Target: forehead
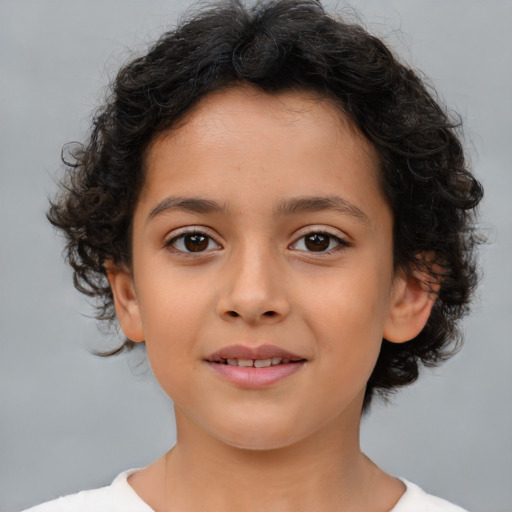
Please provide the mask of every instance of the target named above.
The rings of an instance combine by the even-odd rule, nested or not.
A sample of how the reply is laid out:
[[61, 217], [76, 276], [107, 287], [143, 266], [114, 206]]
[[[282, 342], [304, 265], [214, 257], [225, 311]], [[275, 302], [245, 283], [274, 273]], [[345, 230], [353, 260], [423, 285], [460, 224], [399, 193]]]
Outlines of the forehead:
[[146, 158], [146, 182], [140, 198], [150, 195], [156, 200], [164, 194], [207, 197], [213, 194], [235, 202], [244, 196], [265, 199], [280, 199], [287, 196], [330, 196], [334, 189], [364, 207], [370, 196], [382, 195], [380, 184], [380, 159], [374, 147], [358, 130], [334, 101], [314, 92], [298, 90], [270, 94], [249, 86], [238, 86], [205, 96], [182, 120], [179, 125], [157, 137], [150, 147]]
[[380, 160], [373, 145], [363, 135], [335, 101], [313, 90], [300, 89], [274, 93], [269, 93], [248, 85], [237, 85], [209, 94], [201, 99], [179, 122], [176, 126], [156, 137], [148, 152], [149, 156], [162, 141], [171, 138], [176, 145], [198, 142], [214, 145], [237, 137], [244, 138], [245, 134], [266, 127], [265, 132], [260, 131], [258, 140], [253, 142], [263, 142], [278, 133], [282, 137], [284, 131], [291, 136], [304, 136], [304, 123], [308, 124], [307, 139], [313, 142], [333, 143], [340, 136], [346, 139], [347, 131], [352, 137], [352, 142], [372, 160]]

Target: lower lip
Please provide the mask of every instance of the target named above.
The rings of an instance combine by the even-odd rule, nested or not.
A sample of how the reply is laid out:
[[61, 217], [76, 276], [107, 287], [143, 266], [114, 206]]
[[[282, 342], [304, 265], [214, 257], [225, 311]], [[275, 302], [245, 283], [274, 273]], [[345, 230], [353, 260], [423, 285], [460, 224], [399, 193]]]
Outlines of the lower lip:
[[303, 366], [304, 362], [290, 363], [260, 368], [252, 367], [242, 367], [216, 363], [208, 362], [206, 363], [219, 375], [226, 380], [241, 387], [250, 389], [254, 389], [270, 385], [279, 381], [295, 373]]

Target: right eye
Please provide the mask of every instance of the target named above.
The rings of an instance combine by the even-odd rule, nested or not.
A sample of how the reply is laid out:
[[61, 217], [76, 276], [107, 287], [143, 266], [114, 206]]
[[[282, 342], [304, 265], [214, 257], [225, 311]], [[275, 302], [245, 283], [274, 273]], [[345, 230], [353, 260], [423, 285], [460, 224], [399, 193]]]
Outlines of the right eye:
[[215, 242], [211, 237], [204, 233], [200, 232], [187, 232], [171, 238], [165, 245], [172, 248], [174, 250], [184, 253], [198, 253], [212, 250], [219, 249], [220, 245]]

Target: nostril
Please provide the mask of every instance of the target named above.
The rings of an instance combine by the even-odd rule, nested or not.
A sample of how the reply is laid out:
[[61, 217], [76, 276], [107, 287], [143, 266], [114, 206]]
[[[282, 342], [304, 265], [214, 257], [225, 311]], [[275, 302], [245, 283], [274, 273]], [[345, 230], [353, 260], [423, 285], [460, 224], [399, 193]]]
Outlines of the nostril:
[[[247, 320], [251, 320], [252, 315], [248, 314], [247, 315], [239, 313], [235, 310], [228, 310], [224, 312], [225, 317], [234, 318], [242, 317]], [[256, 320], [257, 318], [261, 319], [265, 318], [272, 319], [279, 317], [279, 313], [274, 310], [268, 310], [253, 318], [255, 319], [252, 320]]]

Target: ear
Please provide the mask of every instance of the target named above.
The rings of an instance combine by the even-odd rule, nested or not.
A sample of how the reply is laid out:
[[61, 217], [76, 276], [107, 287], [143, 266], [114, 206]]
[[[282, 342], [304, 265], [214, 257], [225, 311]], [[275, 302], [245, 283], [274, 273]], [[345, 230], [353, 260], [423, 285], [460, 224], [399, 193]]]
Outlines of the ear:
[[430, 284], [431, 278], [426, 272], [416, 271], [410, 274], [405, 271], [395, 278], [389, 315], [385, 325], [383, 337], [387, 340], [394, 343], [402, 343], [410, 340], [416, 337], [421, 331], [425, 325], [429, 317], [436, 298], [435, 292]]
[[107, 276], [113, 295], [116, 313], [123, 332], [127, 338], [135, 342], [142, 342], [145, 338], [141, 318], [140, 305], [139, 305], [132, 275], [129, 269], [121, 268], [111, 262], [107, 262], [105, 265]]

